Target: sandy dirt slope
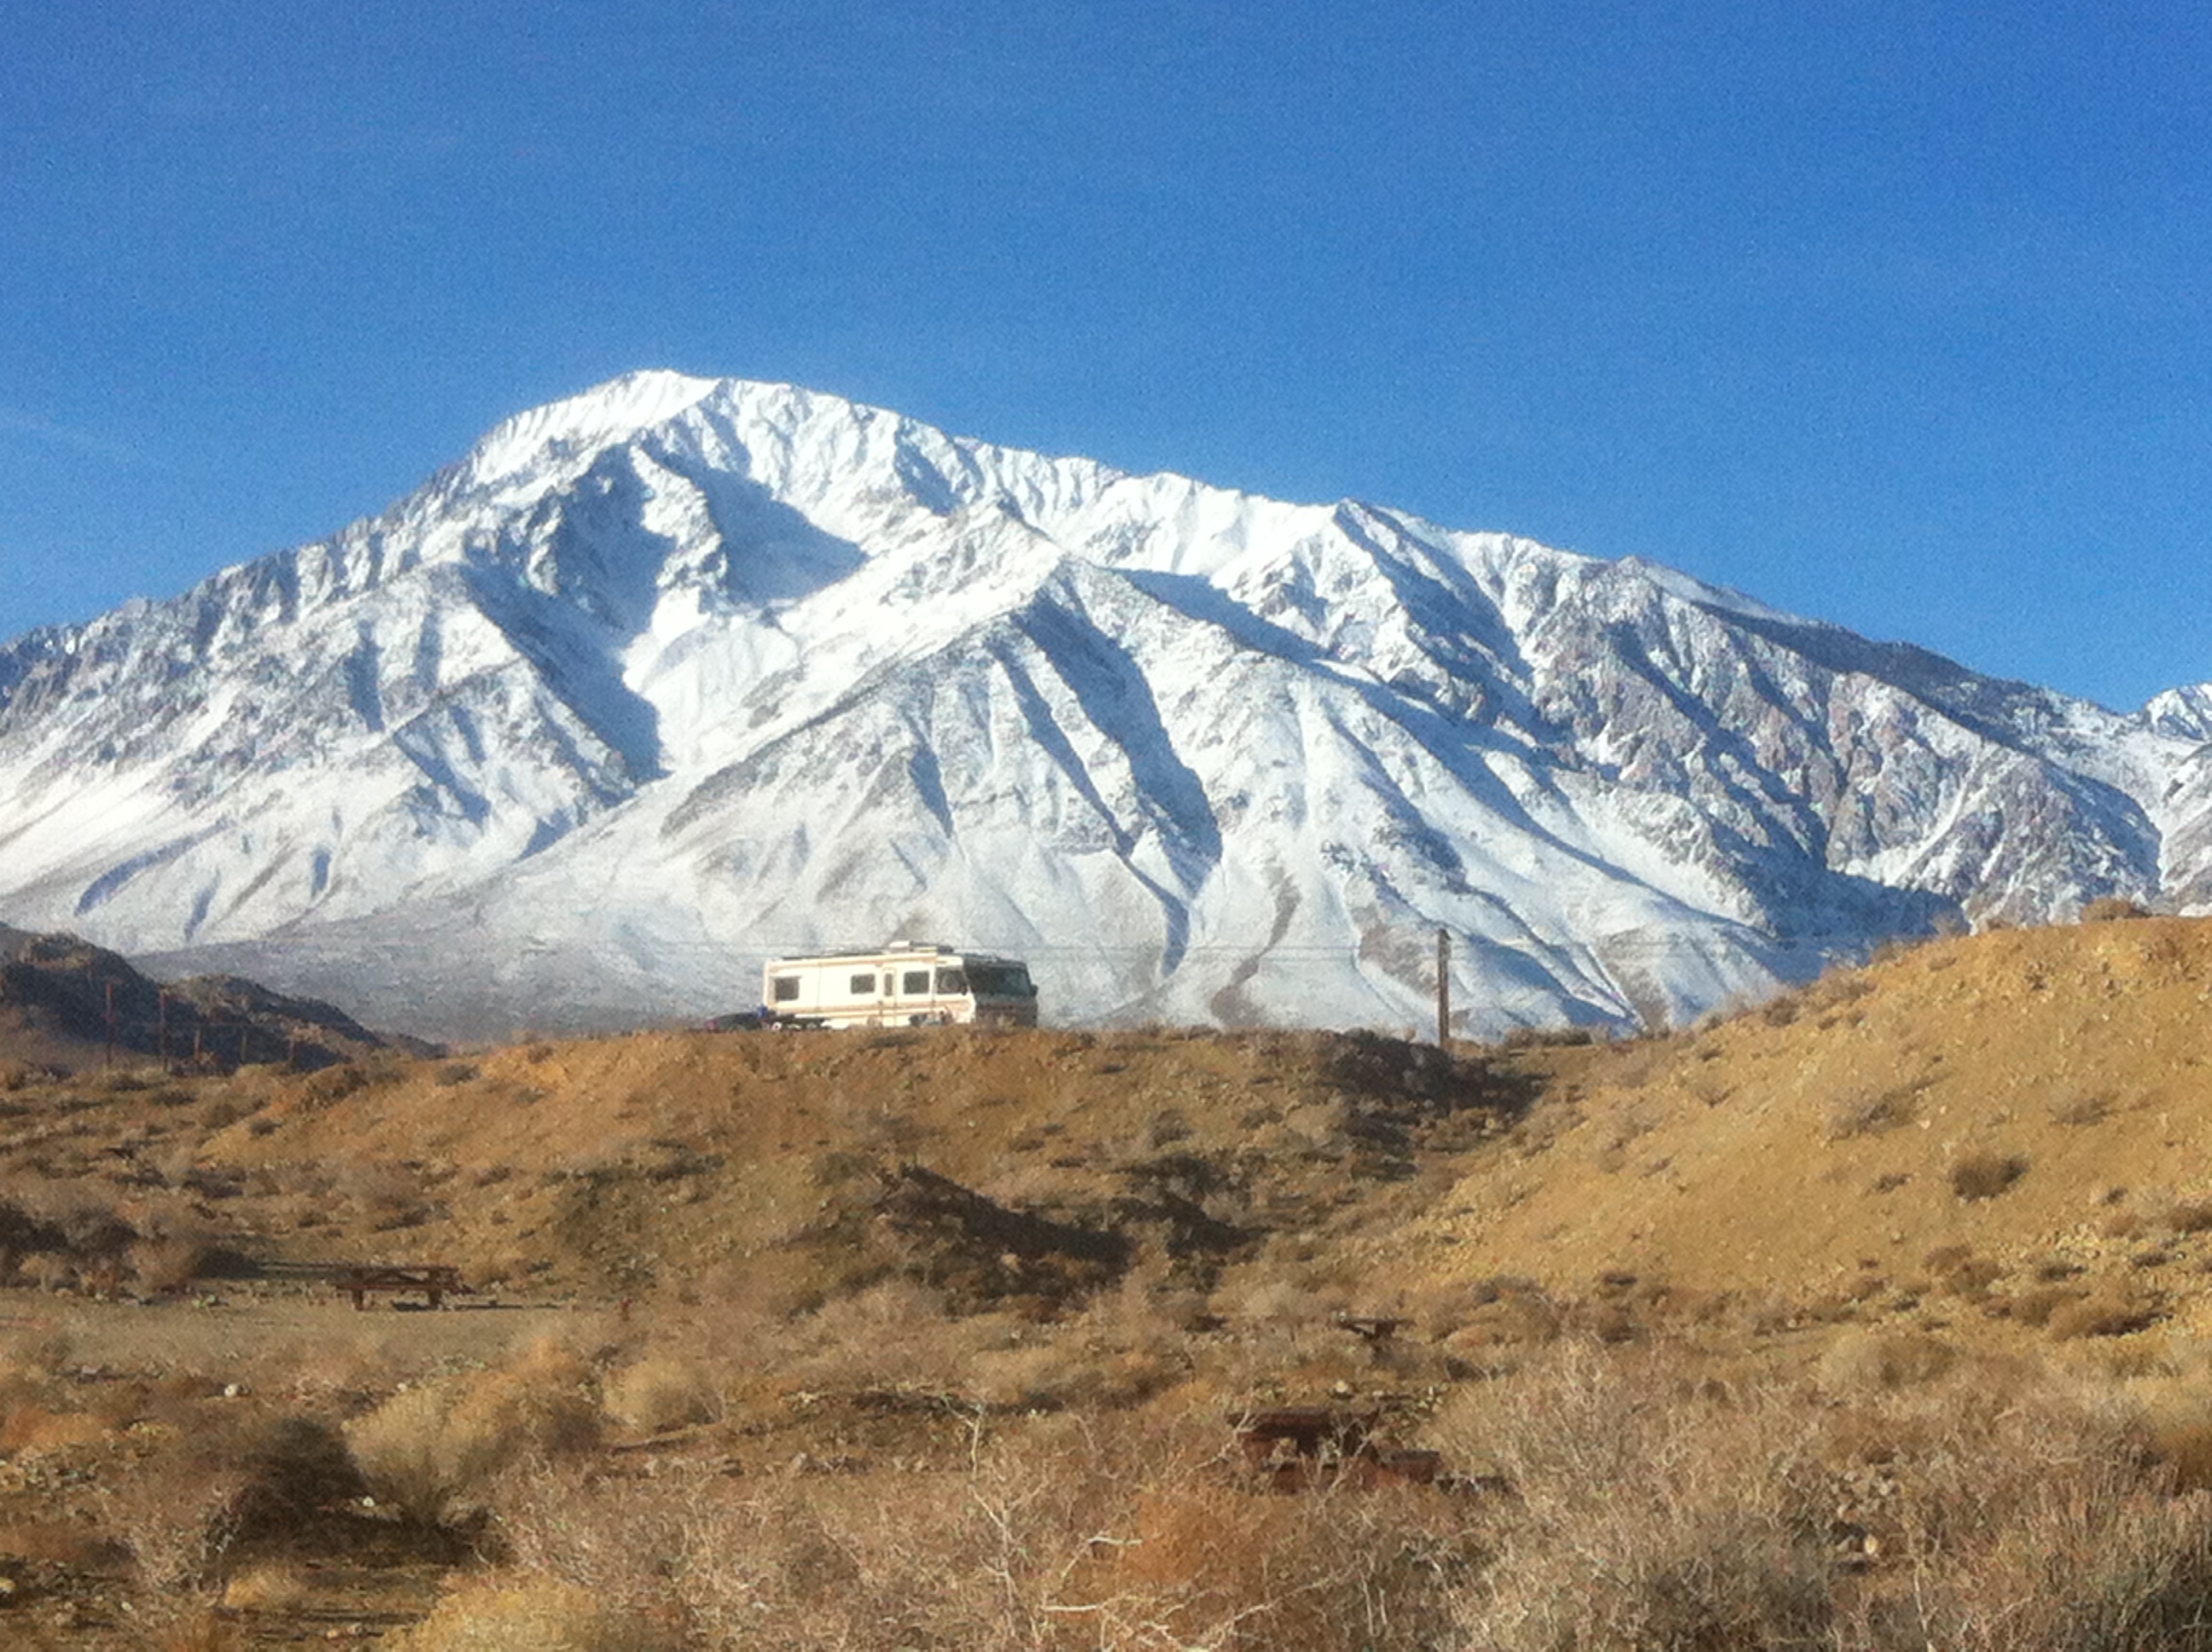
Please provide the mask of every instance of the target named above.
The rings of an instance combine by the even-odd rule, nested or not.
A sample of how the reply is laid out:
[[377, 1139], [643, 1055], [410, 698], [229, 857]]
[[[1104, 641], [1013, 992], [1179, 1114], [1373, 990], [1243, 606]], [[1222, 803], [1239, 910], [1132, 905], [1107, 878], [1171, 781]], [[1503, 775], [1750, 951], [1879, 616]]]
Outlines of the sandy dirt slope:
[[2156, 1297], [2186, 1327], [2208, 1329], [2203, 1276], [2212, 1196], [2212, 924], [2148, 919], [1936, 941], [1686, 1036], [1632, 1045], [1546, 1054], [1547, 1097], [1495, 1152], [1483, 1156], [1407, 1237], [1403, 1258], [1431, 1278], [1512, 1272], [1576, 1290], [1607, 1273], [1662, 1278], [1686, 1289], [1768, 1291], [1808, 1302], [1838, 1294], [1916, 1296], [1961, 1265], [1961, 1249], [2010, 1280]]

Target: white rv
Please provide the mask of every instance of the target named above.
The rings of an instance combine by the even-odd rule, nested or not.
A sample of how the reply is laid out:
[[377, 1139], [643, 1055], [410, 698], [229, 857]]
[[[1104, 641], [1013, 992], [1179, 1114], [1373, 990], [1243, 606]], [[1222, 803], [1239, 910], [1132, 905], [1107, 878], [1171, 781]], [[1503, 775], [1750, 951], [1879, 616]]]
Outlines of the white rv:
[[848, 1027], [967, 1023], [1034, 1026], [1037, 1020], [1036, 991], [1022, 961], [902, 941], [879, 951], [853, 951], [770, 960], [764, 968], [762, 996], [765, 1019], [772, 1025], [792, 1027]]

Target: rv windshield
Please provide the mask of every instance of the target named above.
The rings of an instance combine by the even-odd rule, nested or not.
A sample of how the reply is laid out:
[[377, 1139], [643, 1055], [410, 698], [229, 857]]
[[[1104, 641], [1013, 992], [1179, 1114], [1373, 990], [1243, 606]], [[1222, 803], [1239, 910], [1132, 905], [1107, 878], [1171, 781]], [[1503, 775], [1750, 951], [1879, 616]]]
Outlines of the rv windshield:
[[1025, 999], [1036, 995], [1025, 968], [1020, 964], [971, 961], [965, 966], [970, 990], [978, 998], [1006, 998]]

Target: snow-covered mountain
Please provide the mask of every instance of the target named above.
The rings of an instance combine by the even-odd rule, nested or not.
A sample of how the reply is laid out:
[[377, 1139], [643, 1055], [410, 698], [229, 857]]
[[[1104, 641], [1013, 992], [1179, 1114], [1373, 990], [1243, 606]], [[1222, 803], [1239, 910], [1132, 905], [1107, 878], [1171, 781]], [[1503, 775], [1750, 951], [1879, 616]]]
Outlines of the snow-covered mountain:
[[511, 420], [382, 517], [75, 629], [39, 630], [0, 650], [0, 920], [314, 992], [387, 1022], [446, 1034], [680, 1016], [754, 1001], [763, 957], [804, 947], [935, 938], [1027, 956], [1053, 1017], [1419, 1025], [1433, 1004], [1434, 932], [1449, 930], [1463, 1028], [1683, 1017], [1895, 934], [1963, 920], [2061, 918], [2098, 895], [2212, 904], [2212, 685], [2177, 690], [2128, 716], [1791, 616], [1639, 561], [1605, 562], [1354, 502], [1306, 507], [958, 439], [889, 412], [787, 386], [641, 373]]

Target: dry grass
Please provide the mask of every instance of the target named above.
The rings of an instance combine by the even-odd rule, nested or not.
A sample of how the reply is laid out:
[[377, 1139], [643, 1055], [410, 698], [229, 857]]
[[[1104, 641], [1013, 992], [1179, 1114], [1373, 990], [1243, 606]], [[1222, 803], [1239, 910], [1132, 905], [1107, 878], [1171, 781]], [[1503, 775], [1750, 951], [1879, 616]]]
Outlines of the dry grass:
[[216, 1257], [216, 1247], [207, 1236], [191, 1233], [172, 1233], [134, 1242], [128, 1248], [125, 1260], [141, 1290], [150, 1294], [178, 1290], [203, 1277]]
[[2106, 1284], [2084, 1296], [2057, 1304], [2046, 1317], [2046, 1330], [2055, 1339], [2124, 1336], [2145, 1329], [2162, 1317], [2156, 1298], [2117, 1284]]
[[720, 1388], [713, 1377], [694, 1361], [668, 1354], [657, 1354], [609, 1371], [603, 1382], [603, 1403], [608, 1416], [629, 1430], [650, 1434], [716, 1420], [722, 1410]]
[[445, 1378], [402, 1391], [345, 1428], [346, 1444], [374, 1496], [416, 1525], [428, 1527], [465, 1521], [481, 1509], [480, 1497], [500, 1473], [522, 1461], [574, 1455], [599, 1443], [599, 1418], [589, 1366], [557, 1345], [542, 1345], [499, 1369]]
[[1033, 1423], [1002, 1437], [975, 1424], [964, 1460], [938, 1471], [869, 1482], [817, 1478], [586, 1482], [573, 1476], [523, 1482], [502, 1507], [503, 1532], [525, 1572], [558, 1579], [639, 1619], [681, 1621], [704, 1645], [799, 1649], [831, 1645], [945, 1645], [989, 1652], [1018, 1649], [1370, 1646], [1381, 1652], [1433, 1645], [1444, 1625], [1444, 1557], [1455, 1548], [1449, 1510], [1436, 1497], [1283, 1499], [1239, 1489], [1218, 1459], [1218, 1429], [1152, 1421], [1109, 1432], [1070, 1418]]
[[1818, 1380], [1822, 1389], [1832, 1394], [1856, 1396], [1914, 1387], [1935, 1381], [1951, 1370], [1959, 1359], [1955, 1346], [1934, 1335], [1908, 1331], [1846, 1332], [1833, 1342], [1818, 1364]]
[[231, 1613], [245, 1612], [278, 1617], [297, 1613], [312, 1599], [313, 1588], [307, 1570], [295, 1561], [266, 1560], [252, 1564], [229, 1577], [220, 1596], [223, 1608]]
[[150, 1595], [173, 1596], [221, 1582], [239, 1546], [296, 1531], [319, 1510], [362, 1489], [335, 1430], [317, 1418], [286, 1412], [270, 1417], [250, 1413], [234, 1421], [204, 1418], [171, 1449], [115, 1462], [96, 1484], [100, 1525], [130, 1552], [136, 1582]]
[[100, 1505], [104, 1527], [128, 1548], [138, 1587], [158, 1597], [191, 1590], [213, 1579], [240, 1533], [240, 1507], [249, 1479], [245, 1468], [197, 1452], [139, 1462], [126, 1477], [100, 1487]]
[[1667, 1374], [1572, 1344], [1540, 1371], [1493, 1394], [1467, 1394], [1440, 1418], [1433, 1436], [1450, 1456], [1485, 1459], [1515, 1487], [1518, 1506], [1495, 1522], [1496, 1560], [1455, 1603], [1462, 1643], [1495, 1649], [1809, 1646], [1825, 1642], [1837, 1615], [1825, 1518], [1834, 1490], [1809, 1446], [1802, 1415], [1771, 1394], [1756, 1391], [1709, 1401], [1676, 1400], [1666, 1393]]
[[471, 1580], [441, 1600], [424, 1621], [386, 1642], [398, 1652], [676, 1652], [682, 1641], [663, 1628], [623, 1613], [586, 1590], [541, 1576], [514, 1580], [495, 1576]]
[[1917, 1652], [1929, 1645], [2033, 1652], [2212, 1646], [2212, 1498], [2170, 1496], [2170, 1480], [2115, 1406], [1986, 1365], [1897, 1388], [1877, 1379], [1843, 1411], [1809, 1410], [1783, 1388], [1698, 1382], [1667, 1357], [1622, 1358], [1573, 1348], [1493, 1394], [1453, 1406], [1438, 1422], [1437, 1438], [1462, 1452], [1484, 1448], [1518, 1490], [1518, 1502], [1496, 1511], [1494, 1562], [1458, 1598], [1461, 1643], [1492, 1649], [1844, 1648], [1849, 1652]]
[[[1453, 1388], [1425, 1433], [1454, 1467], [1511, 1491], [1338, 1487], [1297, 1497], [1260, 1491], [1229, 1457], [1219, 1410], [1195, 1394], [1005, 1420], [944, 1406], [898, 1436], [939, 1443], [912, 1459], [769, 1461], [732, 1476], [713, 1449], [624, 1472], [574, 1419], [592, 1364], [554, 1348], [404, 1391], [350, 1432], [365, 1461], [380, 1430], [434, 1438], [469, 1471], [417, 1498], [416, 1519], [449, 1518], [473, 1503], [491, 1515], [479, 1541], [502, 1565], [467, 1573], [395, 1646], [426, 1652], [477, 1647], [637, 1649], [937, 1645], [994, 1652], [1168, 1648], [1579, 1649], [1824, 1647], [1847, 1652], [2204, 1646], [2191, 1614], [2212, 1596], [2212, 1497], [2172, 1494], [2212, 1461], [2194, 1354], [2105, 1359], [2113, 1376], [2063, 1379], [1921, 1335], [1847, 1335], [1820, 1362], [1818, 1393], [1659, 1339], [1626, 1349], [1563, 1340]], [[241, 1619], [280, 1622], [322, 1598], [296, 1558], [254, 1550], [249, 1486], [289, 1488], [289, 1524], [346, 1495], [327, 1430], [302, 1420], [284, 1441], [239, 1439], [201, 1457], [194, 1497], [173, 1473], [169, 1552], [131, 1532], [151, 1615], [178, 1634], [209, 1632], [208, 1601]], [[607, 1348], [612, 1373], [656, 1361]]]
[[2091, 1093], [2070, 1096], [2052, 1102], [2049, 1109], [2049, 1116], [2052, 1123], [2066, 1127], [2084, 1127], [2102, 1123], [2110, 1116], [2112, 1110], [2109, 1102], [2103, 1096]]

